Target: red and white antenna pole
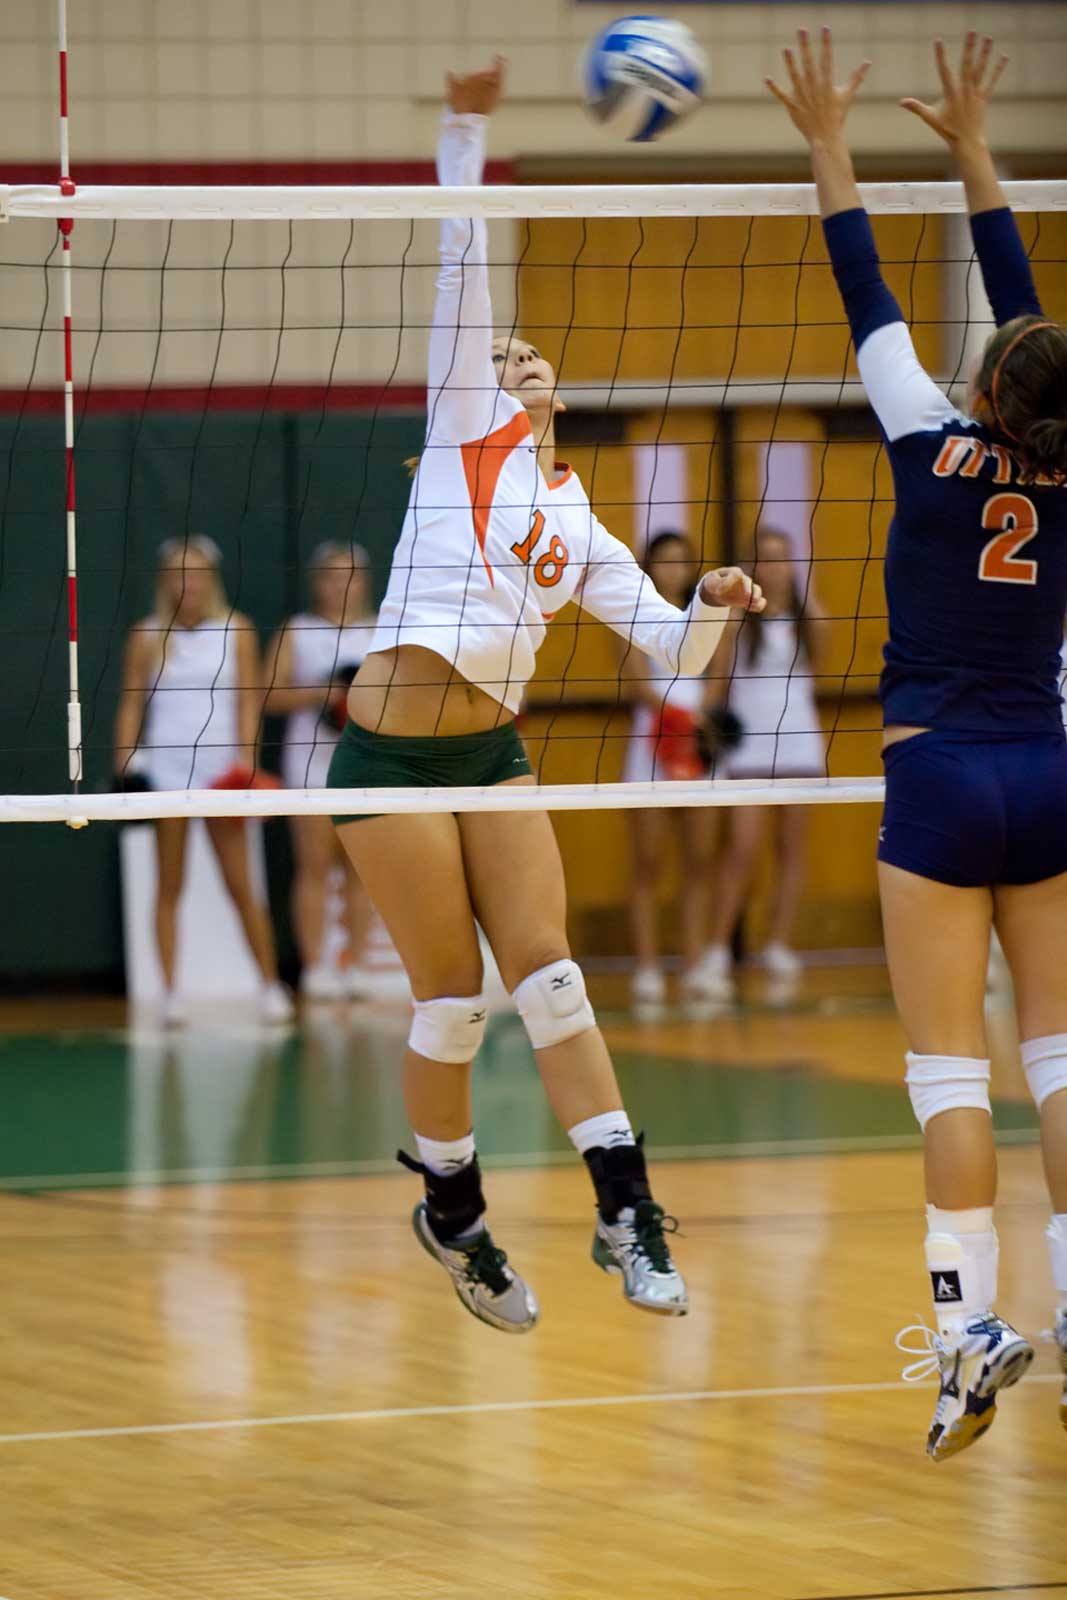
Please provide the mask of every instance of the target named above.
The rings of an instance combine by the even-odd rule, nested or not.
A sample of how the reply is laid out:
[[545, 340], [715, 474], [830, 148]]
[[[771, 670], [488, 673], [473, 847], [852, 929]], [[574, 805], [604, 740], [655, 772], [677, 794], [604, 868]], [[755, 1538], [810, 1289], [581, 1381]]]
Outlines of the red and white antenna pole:
[[[62, 239], [61, 273], [63, 302], [64, 352], [65, 481], [67, 564], [69, 693], [68, 702], [69, 781], [77, 788], [83, 776], [83, 764], [77, 620], [77, 565], [74, 448], [71, 237], [73, 218], [60, 218], [58, 226]], [[62, 195], [74, 195], [76, 188], [69, 171], [69, 146], [66, 0], [58, 0], [60, 187]]]

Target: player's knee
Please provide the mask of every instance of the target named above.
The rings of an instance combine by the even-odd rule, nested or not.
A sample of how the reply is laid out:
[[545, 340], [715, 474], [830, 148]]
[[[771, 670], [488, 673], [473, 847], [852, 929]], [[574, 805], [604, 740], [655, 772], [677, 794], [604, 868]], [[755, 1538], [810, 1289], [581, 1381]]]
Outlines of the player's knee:
[[464, 1064], [473, 1060], [483, 1040], [487, 1023], [487, 1002], [483, 994], [461, 997], [444, 996], [414, 1002], [414, 1013], [407, 1044], [415, 1053], [432, 1061], [454, 1064]]
[[1021, 1046], [1021, 1057], [1030, 1090], [1039, 1112], [1050, 1096], [1067, 1088], [1067, 1034], [1058, 1034], [1027, 1040]]
[[568, 957], [552, 962], [533, 971], [513, 990], [513, 997], [535, 1051], [560, 1043], [596, 1027], [595, 1014], [587, 996], [584, 977], [578, 964]]
[[976, 1109], [991, 1112], [989, 1093], [990, 1061], [962, 1057], [918, 1055], [908, 1051], [906, 1080], [912, 1106], [919, 1124], [924, 1130], [931, 1119], [947, 1111], [959, 1109]]

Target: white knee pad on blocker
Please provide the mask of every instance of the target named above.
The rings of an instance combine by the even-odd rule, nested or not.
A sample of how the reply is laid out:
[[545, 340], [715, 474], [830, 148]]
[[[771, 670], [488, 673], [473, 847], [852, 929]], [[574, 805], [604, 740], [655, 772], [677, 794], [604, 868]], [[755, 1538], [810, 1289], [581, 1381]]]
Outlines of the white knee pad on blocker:
[[911, 1103], [920, 1126], [924, 1129], [931, 1118], [945, 1111], [963, 1108], [977, 1109], [991, 1112], [989, 1094], [990, 1060], [941, 1056], [920, 1056], [908, 1051], [906, 1056], [907, 1068], [906, 1079]]
[[1067, 1088], [1067, 1034], [1057, 1034], [1025, 1041], [1021, 1046], [1021, 1057], [1029, 1087], [1038, 1110], [1051, 1095]]
[[487, 1002], [484, 994], [472, 997], [442, 997], [414, 1002], [414, 1014], [407, 1044], [415, 1052], [433, 1061], [455, 1064], [467, 1063], [473, 1060], [483, 1040], [487, 1024]]
[[558, 1044], [596, 1026], [594, 1010], [588, 1000], [582, 970], [573, 960], [566, 959], [537, 970], [522, 981], [512, 993], [534, 1050]]

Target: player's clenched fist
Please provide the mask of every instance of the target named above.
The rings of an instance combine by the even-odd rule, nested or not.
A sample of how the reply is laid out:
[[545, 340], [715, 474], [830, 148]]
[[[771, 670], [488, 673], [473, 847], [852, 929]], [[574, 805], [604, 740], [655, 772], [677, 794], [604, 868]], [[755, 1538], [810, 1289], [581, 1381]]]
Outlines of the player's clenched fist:
[[761, 587], [739, 568], [734, 566], [721, 568], [704, 575], [700, 587], [700, 597], [707, 605], [737, 608], [756, 613], [763, 612], [766, 604]]
[[446, 74], [446, 96], [450, 109], [457, 114], [471, 113], [489, 115], [495, 109], [502, 92], [506, 62], [503, 57], [495, 56], [490, 68], [465, 76], [458, 76], [451, 73]]

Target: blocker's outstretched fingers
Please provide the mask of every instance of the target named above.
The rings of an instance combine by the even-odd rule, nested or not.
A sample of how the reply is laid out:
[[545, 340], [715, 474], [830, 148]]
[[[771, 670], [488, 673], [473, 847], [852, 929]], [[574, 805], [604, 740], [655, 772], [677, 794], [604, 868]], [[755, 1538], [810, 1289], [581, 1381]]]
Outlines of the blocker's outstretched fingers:
[[802, 99], [804, 94], [804, 87], [793, 50], [787, 46], [783, 51], [783, 59], [791, 81], [795, 99]]
[[972, 79], [976, 87], [980, 88], [987, 69], [994, 41], [990, 35], [984, 35], [979, 49], [977, 59], [974, 65]]
[[865, 59], [855, 68], [848, 81], [847, 88], [848, 99], [852, 100], [857, 93], [868, 73], [872, 64], [869, 59]]
[[937, 38], [934, 45], [935, 59], [943, 89], [947, 97], [956, 94], [956, 82], [949, 64], [944, 39]]
[[961, 59], [960, 79], [964, 84], [972, 83], [975, 77], [974, 56], [974, 51], [977, 35], [973, 29], [966, 31]]
[[770, 92], [788, 109], [792, 109], [793, 105], [792, 99], [782, 87], [771, 77], [765, 76], [764, 83]]
[[808, 31], [802, 28], [798, 30], [798, 46], [806, 84], [809, 88], [813, 86], [816, 80], [815, 66]]
[[1010, 59], [1007, 54], [1002, 54], [997, 61], [985, 90], [987, 98], [992, 95], [999, 80]]

